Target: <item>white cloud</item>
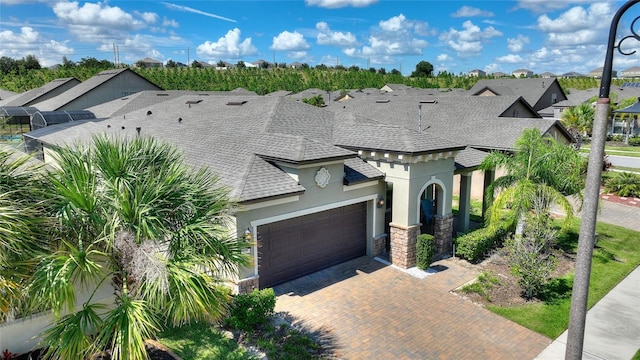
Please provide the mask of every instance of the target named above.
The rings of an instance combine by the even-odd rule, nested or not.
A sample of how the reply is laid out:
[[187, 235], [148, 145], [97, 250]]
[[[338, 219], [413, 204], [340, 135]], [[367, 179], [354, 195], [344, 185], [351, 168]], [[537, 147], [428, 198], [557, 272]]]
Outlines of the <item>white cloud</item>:
[[512, 64], [521, 63], [523, 60], [519, 55], [511, 54], [508, 55], [496, 58], [496, 61], [502, 63], [508, 63]]
[[291, 59], [298, 60], [303, 60], [308, 59], [308, 53], [305, 51], [292, 51], [287, 53], [287, 57]]
[[370, 5], [374, 4], [378, 2], [378, 0], [305, 0], [305, 3], [309, 6], [315, 6], [325, 8], [333, 9], [351, 6], [352, 7], [366, 7]]
[[135, 18], [118, 7], [113, 7], [103, 3], [86, 3], [80, 7], [78, 2], [58, 2], [53, 7], [53, 11], [60, 21], [63, 24], [68, 28], [70, 33], [77, 37], [80, 41], [100, 43], [109, 43], [127, 36], [128, 32], [144, 28], [147, 25], [142, 21]]
[[493, 17], [494, 13], [477, 8], [468, 6], [464, 5], [466, 6], [463, 6], [450, 16], [455, 17]]
[[132, 15], [127, 13], [118, 7], [112, 7], [103, 3], [86, 3], [80, 7], [78, 2], [59, 2], [54, 5], [53, 10], [57, 17], [62, 21], [70, 26], [86, 28], [91, 27], [117, 27], [122, 30], [131, 30], [140, 28], [143, 24], [138, 20], [134, 19]]
[[520, 34], [518, 34], [516, 38], [508, 38], [507, 41], [507, 48], [508, 48], [510, 52], [515, 53], [522, 51], [524, 47], [524, 45], [529, 43], [530, 42], [529, 38]]
[[297, 51], [306, 50], [310, 49], [310, 45], [306, 40], [303, 35], [295, 31], [293, 33], [286, 31], [284, 31], [279, 34], [273, 38], [273, 42], [269, 49], [280, 51]]
[[257, 51], [256, 47], [252, 45], [252, 41], [251, 38], [247, 38], [241, 41], [241, 31], [237, 28], [229, 30], [225, 36], [220, 38], [215, 42], [207, 41], [196, 48], [196, 51], [198, 55], [207, 59], [219, 59], [223, 58], [228, 59], [238, 59], [244, 56], [251, 55], [255, 55]]
[[603, 19], [611, 19], [614, 13], [613, 4], [608, 2], [591, 4], [588, 8], [579, 7], [574, 7], [560, 14], [556, 19], [552, 19], [546, 14], [539, 16], [536, 25], [538, 29], [547, 34], [547, 39], [550, 44], [561, 45], [590, 44], [601, 43], [605, 41], [608, 33], [609, 21], [603, 21]]
[[365, 45], [358, 49], [354, 47], [343, 50], [346, 55], [355, 58], [367, 58], [371, 63], [378, 64], [389, 64], [398, 62], [395, 57], [407, 55], [423, 55], [423, 49], [429, 45], [427, 41], [419, 37], [432, 31], [425, 22], [408, 19], [402, 14], [380, 21], [377, 28], [372, 31], [373, 34], [368, 37]]
[[316, 28], [319, 32], [317, 36], [316, 40], [319, 45], [330, 45], [334, 46], [343, 47], [355, 46], [357, 42], [356, 36], [349, 32], [344, 33], [337, 31], [331, 31], [331, 30], [326, 22], [319, 22], [316, 24]]
[[143, 12], [145, 13], [140, 13], [139, 16], [148, 24], [154, 24], [158, 22], [159, 17], [157, 13], [147, 12]]
[[583, 0], [561, 1], [537, 0], [519, 0], [515, 8], [518, 9], [524, 9], [532, 11], [538, 13], [549, 11], [553, 11], [563, 9], [573, 4], [578, 3], [586, 3], [593, 2], [593, 0]]
[[60, 62], [63, 56], [68, 56], [74, 54], [74, 49], [68, 46], [68, 40], [62, 41], [46, 40], [37, 31], [30, 27], [21, 27], [19, 34], [9, 30], [0, 31], [0, 42], [2, 45], [0, 48], [0, 56], [5, 56], [13, 58], [21, 58], [30, 55], [35, 55], [42, 66], [50, 66]]
[[457, 30], [452, 28], [448, 31], [441, 34], [439, 38], [442, 41], [462, 56], [479, 54], [483, 48], [483, 44], [491, 39], [490, 38], [503, 36], [502, 33], [491, 26], [487, 27], [483, 30], [468, 20], [463, 23], [463, 30]]
[[179, 27], [179, 23], [177, 21], [164, 17], [162, 25], [165, 27], [170, 27], [177, 28]]
[[437, 61], [442, 62], [454, 60], [447, 54], [442, 53], [444, 54], [439, 54], [436, 59]]

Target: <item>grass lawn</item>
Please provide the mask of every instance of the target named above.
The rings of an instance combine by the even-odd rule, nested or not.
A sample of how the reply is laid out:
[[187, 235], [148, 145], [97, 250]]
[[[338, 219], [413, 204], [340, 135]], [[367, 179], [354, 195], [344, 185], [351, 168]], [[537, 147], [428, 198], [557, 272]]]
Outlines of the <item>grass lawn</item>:
[[[598, 223], [596, 228], [598, 235], [598, 242], [593, 255], [588, 304], [589, 309], [640, 264], [640, 233], [613, 225]], [[560, 335], [568, 326], [571, 297], [571, 288], [573, 280], [573, 273], [562, 278], [552, 280], [547, 287], [543, 303], [514, 307], [488, 307], [489, 310], [553, 339]], [[579, 219], [575, 219], [571, 229], [559, 239], [560, 245], [564, 250], [570, 253], [575, 253], [579, 230]]]
[[640, 351], [639, 349], [631, 360], [640, 360]]
[[[177, 355], [184, 359], [195, 360], [221, 359], [228, 360], [247, 360], [256, 358], [234, 340], [228, 338], [216, 327], [203, 323], [195, 323], [176, 328], [170, 328], [162, 332], [157, 340], [168, 347]], [[272, 360], [313, 360], [323, 358], [323, 351], [331, 349], [322, 349], [319, 343], [306, 333], [285, 325], [276, 326], [266, 324], [249, 333], [244, 332], [239, 336], [244, 344], [254, 344]], [[314, 334], [322, 339], [322, 334], [315, 332]]]
[[207, 359], [224, 359], [229, 360], [254, 359], [245, 349], [241, 347], [233, 340], [227, 338], [220, 332], [210, 325], [201, 323], [197, 323], [175, 328], [170, 328], [166, 330], [160, 335], [158, 340], [184, 359], [202, 360]]
[[[609, 155], [616, 155], [634, 157], [640, 157], [640, 146], [627, 146], [623, 147], [619, 146], [605, 146], [605, 153]], [[580, 149], [580, 152], [588, 153], [590, 150], [590, 146], [583, 145]]]
[[[471, 199], [470, 216], [470, 220], [479, 223], [483, 223], [482, 214], [482, 201], [475, 199]], [[455, 217], [458, 215], [459, 207], [459, 195], [453, 195], [452, 200], [452, 211]]]

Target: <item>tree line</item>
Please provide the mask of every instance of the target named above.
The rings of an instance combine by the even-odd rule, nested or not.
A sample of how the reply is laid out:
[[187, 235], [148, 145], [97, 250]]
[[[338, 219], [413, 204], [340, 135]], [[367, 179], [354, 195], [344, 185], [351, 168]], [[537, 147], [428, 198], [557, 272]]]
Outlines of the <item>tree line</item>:
[[[330, 91], [349, 89], [379, 88], [387, 84], [401, 84], [418, 88], [436, 88], [445, 89], [454, 88], [469, 89], [479, 80], [493, 77], [477, 77], [443, 71], [435, 74], [432, 65], [426, 61], [419, 62], [410, 76], [404, 76], [396, 68], [388, 71], [384, 68], [361, 68], [357, 66], [346, 67], [339, 65], [331, 67], [321, 64], [314, 67], [304, 64], [297, 68], [291, 68], [283, 64], [273, 64], [265, 63], [256, 68], [250, 68], [236, 64], [234, 67], [226, 67], [222, 70], [211, 67], [203, 67], [201, 63], [194, 61], [192, 66], [178, 66], [176, 62], [167, 63], [167, 67], [148, 68], [139, 66], [131, 69], [166, 90], [217, 91], [226, 91], [242, 88], [261, 94], [282, 90], [297, 92], [312, 88]], [[100, 60], [93, 58], [84, 58], [77, 62], [70, 61], [64, 56], [62, 63], [54, 68], [42, 68], [35, 56], [30, 55], [18, 61], [7, 57], [0, 58], [0, 88], [16, 92], [21, 92], [39, 87], [57, 78], [74, 77], [81, 81], [85, 80], [104, 70], [118, 68], [115, 64], [107, 60]], [[585, 78], [558, 79], [564, 90], [599, 88], [599, 79]], [[623, 79], [613, 79], [613, 84], [621, 86]]]

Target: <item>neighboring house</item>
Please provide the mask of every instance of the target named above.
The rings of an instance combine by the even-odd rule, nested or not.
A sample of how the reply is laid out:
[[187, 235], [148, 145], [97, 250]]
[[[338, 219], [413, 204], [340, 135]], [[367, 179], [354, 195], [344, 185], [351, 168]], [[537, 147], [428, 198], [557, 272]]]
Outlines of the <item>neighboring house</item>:
[[298, 69], [302, 68], [303, 64], [299, 62], [295, 62], [291, 63], [287, 66], [290, 68]]
[[539, 73], [539, 77], [544, 78], [554, 78], [558, 77], [553, 73], [549, 72], [544, 72], [540, 74]]
[[640, 77], [640, 67], [636, 66], [629, 68], [621, 71], [620, 77], [625, 78], [635, 78]]
[[560, 101], [568, 99], [566, 95], [556, 79], [539, 78], [521, 79], [497, 79], [479, 80], [469, 91], [470, 94], [476, 96], [512, 96], [517, 95], [521, 96], [537, 111], [544, 109]]
[[[603, 67], [599, 67], [599, 68], [594, 69], [589, 72], [589, 77], [596, 78], [601, 78], [603, 73]], [[612, 70], [611, 75], [614, 79], [615, 78], [617, 77], [617, 72], [616, 70]]]
[[18, 107], [31, 106], [35, 104], [49, 99], [59, 95], [69, 90], [82, 82], [75, 78], [58, 78], [40, 87], [21, 93], [0, 101], [0, 106], [11, 106]]
[[560, 77], [565, 78], [578, 78], [585, 77], [585, 75], [572, 71], [570, 72], [565, 73], [561, 75], [560, 76]]
[[487, 73], [485, 71], [477, 69], [475, 69], [470, 71], [469, 72], [468, 76], [482, 77], [486, 77], [487, 75]]
[[162, 68], [164, 67], [163, 62], [160, 61], [155, 59], [149, 58], [148, 57], [139, 60], [133, 65], [137, 67], [156, 68]]
[[510, 75], [503, 72], [495, 72], [491, 74], [494, 78], [501, 78], [510, 77]]
[[32, 105], [42, 111], [75, 110], [83, 110], [93, 106], [142, 91], [147, 90], [162, 90], [161, 88], [128, 68], [123, 69], [105, 70], [70, 89], [56, 96], [44, 101], [40, 101]]
[[528, 78], [533, 76], [533, 71], [526, 69], [517, 69], [512, 72], [512, 75], [517, 78]]
[[262, 67], [268, 68], [273, 66], [268, 62], [264, 60], [260, 59], [262, 60], [258, 60], [251, 63], [257, 67], [264, 68]]

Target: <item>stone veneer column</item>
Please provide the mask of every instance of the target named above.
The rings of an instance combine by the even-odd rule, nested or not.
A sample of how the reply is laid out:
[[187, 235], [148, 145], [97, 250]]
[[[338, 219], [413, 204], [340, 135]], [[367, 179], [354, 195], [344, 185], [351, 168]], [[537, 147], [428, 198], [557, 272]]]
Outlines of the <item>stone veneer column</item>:
[[385, 233], [378, 235], [373, 238], [373, 245], [372, 256], [377, 256], [383, 254], [385, 251], [385, 245], [388, 235]]
[[441, 258], [450, 255], [452, 251], [452, 244], [453, 222], [453, 214], [451, 213], [447, 215], [436, 215], [434, 221], [434, 233], [436, 244], [436, 255]]
[[255, 277], [246, 278], [238, 281], [237, 284], [235, 291], [236, 290], [237, 294], [246, 294], [250, 293], [255, 289], [259, 289], [259, 277], [255, 276]]
[[390, 223], [390, 257], [391, 263], [405, 269], [415, 266], [416, 262], [416, 247], [417, 237], [420, 232], [420, 224], [406, 226]]

